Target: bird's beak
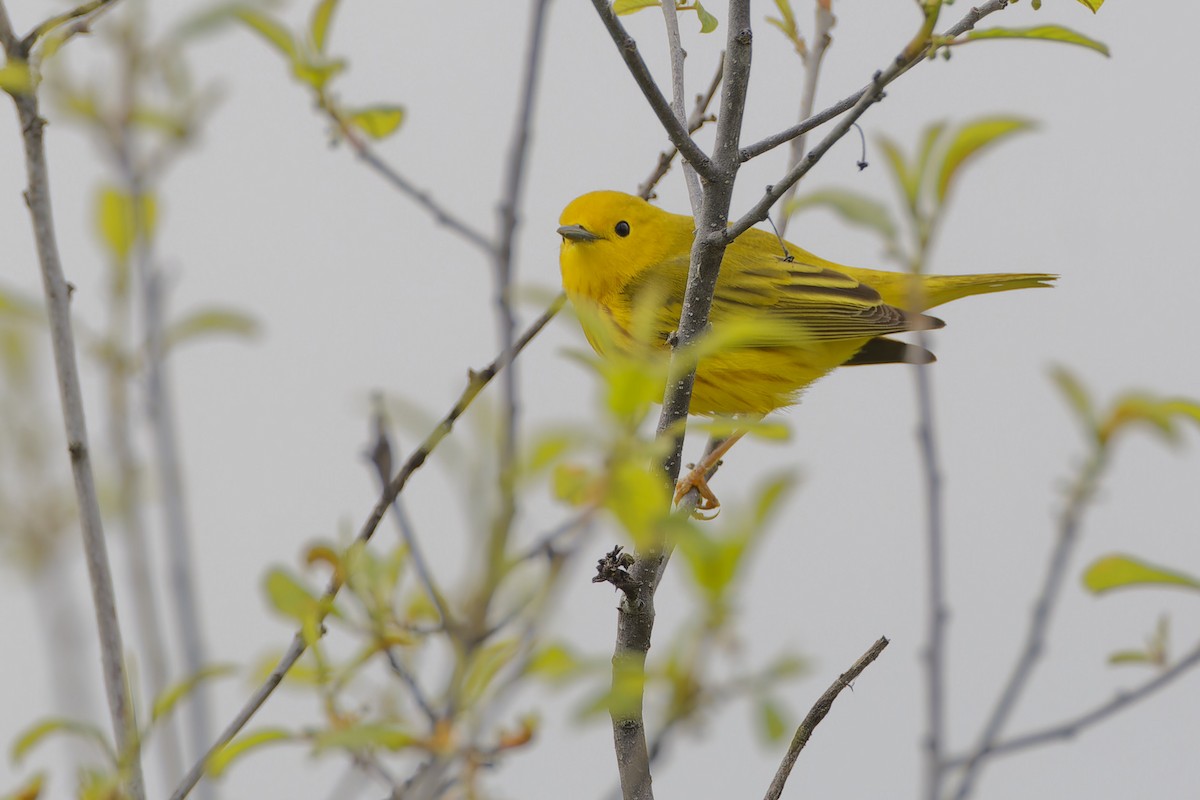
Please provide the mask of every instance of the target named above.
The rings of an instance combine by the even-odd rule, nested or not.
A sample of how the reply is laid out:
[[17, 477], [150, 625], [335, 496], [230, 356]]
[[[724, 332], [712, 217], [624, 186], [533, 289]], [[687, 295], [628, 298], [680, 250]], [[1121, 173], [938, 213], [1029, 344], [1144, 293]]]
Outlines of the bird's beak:
[[590, 242], [600, 239], [601, 237], [589, 231], [581, 225], [572, 225], [562, 226], [557, 229], [558, 234], [567, 240], [578, 242]]

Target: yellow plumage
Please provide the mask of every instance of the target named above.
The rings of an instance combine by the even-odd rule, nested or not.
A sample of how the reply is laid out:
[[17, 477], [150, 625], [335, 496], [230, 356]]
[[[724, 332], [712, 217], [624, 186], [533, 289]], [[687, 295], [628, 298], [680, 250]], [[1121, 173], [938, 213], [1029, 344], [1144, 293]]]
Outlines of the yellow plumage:
[[[1047, 285], [1055, 276], [1043, 274], [920, 275], [863, 269], [834, 264], [789, 243], [785, 257], [780, 239], [768, 232], [751, 228], [730, 244], [725, 253], [709, 320], [715, 328], [739, 321], [763, 324], [758, 335], [702, 359], [698, 365], [690, 412], [707, 415], [761, 415], [796, 402], [802, 389], [840, 365], [932, 361], [932, 354], [885, 337], [919, 327], [941, 327], [941, 321], [919, 312], [968, 295]], [[692, 217], [668, 213], [636, 197], [615, 191], [586, 193], [569, 204], [561, 215], [559, 232], [563, 238], [560, 260], [564, 290], [581, 313], [588, 339], [602, 356], [606, 345], [631, 354], [647, 346], [668, 351], [667, 337], [678, 326], [694, 230]], [[638, 337], [638, 313], [650, 315], [648, 336]]]

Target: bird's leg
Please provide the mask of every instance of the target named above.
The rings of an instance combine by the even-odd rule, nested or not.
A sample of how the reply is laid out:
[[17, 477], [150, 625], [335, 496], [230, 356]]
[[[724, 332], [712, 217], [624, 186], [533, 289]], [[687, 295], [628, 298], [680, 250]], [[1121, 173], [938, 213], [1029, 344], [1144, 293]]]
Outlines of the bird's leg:
[[[748, 432], [744, 429], [736, 431], [707, 452], [691, 470], [677, 482], [674, 498], [674, 504], [680, 503], [686, 494], [694, 488], [700, 495], [700, 499], [695, 508], [696, 512], [717, 511], [721, 505], [707, 483], [707, 476], [718, 464], [731, 447]], [[717, 515], [706, 516], [697, 514], [701, 518], [710, 519]]]

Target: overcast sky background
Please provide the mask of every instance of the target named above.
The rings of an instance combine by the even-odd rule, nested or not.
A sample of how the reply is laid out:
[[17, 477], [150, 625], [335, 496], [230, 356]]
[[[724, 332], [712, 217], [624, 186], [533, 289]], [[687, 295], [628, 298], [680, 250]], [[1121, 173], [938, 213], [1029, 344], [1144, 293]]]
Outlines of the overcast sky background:
[[[1200, 279], [1195, 251], [1200, 115], [1193, 84], [1200, 6], [1183, 2], [1151, 16], [1145, 4], [1112, 0], [1096, 16], [1070, 0], [1047, 0], [1039, 13], [1023, 2], [987, 20], [987, 25], [1067, 24], [1109, 44], [1114, 57], [1048, 43], [979, 42], [909, 72], [861, 120], [869, 142], [884, 132], [910, 149], [926, 123], [1010, 112], [1039, 121], [1039, 130], [1008, 141], [962, 173], [932, 261], [935, 272], [1060, 272], [1057, 289], [968, 299], [938, 311], [948, 326], [934, 335], [937, 419], [945, 474], [950, 623], [949, 738], [955, 750], [973, 741], [1012, 662], [1049, 549], [1063, 482], [1084, 454], [1084, 441], [1046, 375], [1050, 364], [1068, 364], [1102, 400], [1127, 387], [1200, 397], [1200, 363], [1189, 345]], [[375, 480], [362, 461], [369, 393], [379, 388], [440, 417], [461, 391], [467, 370], [495, 357], [489, 265], [329, 139], [324, 123], [274, 52], [244, 30], [230, 30], [197, 43], [189, 58], [200, 82], [221, 87], [221, 99], [192, 153], [173, 170], [162, 194], [159, 254], [175, 276], [174, 309], [232, 304], [259, 319], [264, 333], [252, 343], [223, 340], [187, 347], [172, 363], [210, 656], [244, 665], [288, 643], [292, 631], [264, 605], [260, 579], [271, 564], [296, 565], [306, 543], [360, 523], [377, 497]], [[788, 414], [792, 442], [739, 444], [714, 486], [730, 514], [765, 474], [796, 467], [803, 479], [756, 555], [743, 593], [740, 663], [761, 664], [787, 648], [809, 657], [813, 672], [781, 693], [798, 715], [881, 633], [893, 644], [838, 703], [798, 763], [789, 796], [913, 797], [918, 783], [923, 700], [918, 659], [924, 638], [924, 545], [910, 369], [886, 367], [843, 371], [821, 382]], [[407, 124], [379, 153], [402, 174], [487, 231], [493, 228], [527, 25], [526, 3], [345, 2], [334, 25], [330, 49], [351, 59], [338, 90], [347, 103], [403, 102]], [[1091, 559], [1118, 549], [1200, 573], [1200, 438], [1191, 431], [1177, 451], [1140, 432], [1127, 436], [1090, 514], [1042, 665], [1008, 729], [1013, 734], [1077, 714], [1150, 677], [1146, 669], [1105, 665], [1109, 652], [1139, 645], [1162, 613], [1170, 614], [1176, 653], [1200, 638], [1195, 595], [1152, 590], [1091, 598], [1076, 578]], [[553, 4], [519, 241], [518, 282], [548, 297], [558, 288], [558, 212], [574, 196], [599, 187], [636, 191], [666, 140], [588, 2]], [[992, 763], [977, 797], [1193, 796], [1200, 777], [1195, 748], [1200, 676], [1191, 673], [1170, 689], [1076, 740]], [[577, 729], [568, 719], [577, 695], [524, 696], [512, 710], [541, 709], [545, 739], [507, 761], [487, 784], [507, 798], [600, 797], [616, 780], [607, 721]], [[654, 777], [661, 797], [749, 797], [764, 791], [785, 745], [763, 746], [743, 704], [714, 715], [700, 737], [682, 736]], [[95, 326], [103, 320], [104, 257], [92, 234], [91, 203], [105, 170], [84, 135], [52, 116], [48, 137], [56, 219], [77, 316]], [[586, 346], [573, 320], [562, 316], [520, 358], [525, 429], [588, 424], [598, 403], [595, 381], [563, 351]], [[911, 1], [835, 5], [839, 20], [821, 79], [818, 108], [855, 91], [899, 51], [919, 22]], [[0, 744], [55, 707], [27, 581], [7, 569], [0, 586], [8, 646], [0, 667]], [[763, 21], [775, 4], [754, 2], [754, 67], [744, 143], [796, 122], [801, 71], [788, 43]], [[434, 458], [405, 490], [409, 509], [440, 574], [461, 584], [469, 514], [446, 461]], [[15, 115], [0, 116], [0, 280], [38, 295]], [[343, 770], [332, 758], [299, 770], [302, 748], [267, 749], [235, 768], [221, 785], [222, 797], [326, 797]], [[615, 594], [588, 581], [592, 560], [618, 540], [605, 530], [583, 557], [553, 624], [578, 649], [603, 659], [612, 653]], [[793, 220], [788, 238], [836, 262], [883, 267], [878, 240], [820, 213]], [[847, 186], [893, 200], [881, 152], [871, 143], [866, 172], [858, 172], [859, 140], [852, 136], [833, 149], [802, 187]], [[707, 84], [726, 31], [699, 37], [694, 17], [683, 16], [690, 96]], [[745, 167], [735, 192], [734, 214], [742, 213], [783, 170], [783, 149]], [[320, 720], [311, 697], [280, 691], [252, 723], [299, 725]], [[686, 581], [675, 564], [660, 595], [657, 643], [689, 613]], [[649, 10], [627, 20], [660, 81], [667, 77], [661, 16]], [[219, 683], [214, 718], [223, 725], [251, 691], [247, 680]], [[531, 538], [568, 512], [539, 496], [521, 530]], [[61, 4], [24, 0], [6, 4], [19, 29], [27, 29]], [[87, 367], [90, 434], [104, 442], [98, 373]], [[664, 208], [688, 207], [677, 170], [658, 190]], [[99, 41], [74, 41], [72, 64], [98, 64]], [[153, 4], [157, 26], [201, 3]], [[309, 9], [289, 2], [280, 13], [297, 26]], [[77, 657], [97, 665], [90, 626]], [[27, 772], [0, 762], [0, 788]], [[88, 602], [81, 561], [74, 556], [79, 603]], [[795, 4], [804, 32], [812, 27], [810, 2]], [[468, 448], [478, 413], [454, 437]], [[963, 1], [943, 12], [947, 25], [968, 11]], [[112, 547], [118, 580], [126, 570], [117, 542]], [[95, 715], [103, 714], [97, 668]]]

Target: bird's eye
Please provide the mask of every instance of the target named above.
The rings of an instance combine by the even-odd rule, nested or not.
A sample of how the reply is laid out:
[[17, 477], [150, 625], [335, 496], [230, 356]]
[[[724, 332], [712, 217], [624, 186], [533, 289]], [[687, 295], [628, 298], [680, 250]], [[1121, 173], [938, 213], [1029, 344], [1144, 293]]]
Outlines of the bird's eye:
[[625, 221], [621, 221], [616, 224], [615, 229], [616, 234], [621, 237], [625, 237], [629, 235], [630, 231], [629, 223]]

